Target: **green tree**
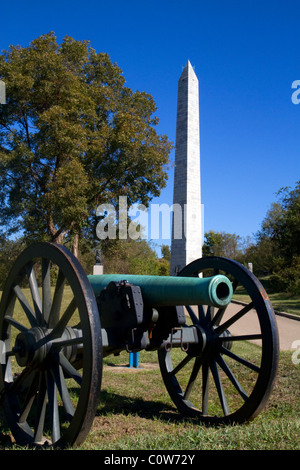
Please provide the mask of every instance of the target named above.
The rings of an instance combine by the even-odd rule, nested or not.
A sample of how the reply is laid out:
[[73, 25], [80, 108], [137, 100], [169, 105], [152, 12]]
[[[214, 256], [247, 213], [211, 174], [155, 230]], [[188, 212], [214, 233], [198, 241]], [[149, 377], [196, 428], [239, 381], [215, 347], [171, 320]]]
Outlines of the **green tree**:
[[239, 260], [241, 262], [245, 265], [250, 261], [253, 265], [253, 271], [256, 276], [260, 276], [271, 273], [274, 267], [273, 244], [271, 239], [265, 237], [258, 242], [257, 241], [247, 246], [243, 254]]
[[262, 228], [258, 235], [257, 252], [259, 252], [263, 246], [268, 246], [269, 252], [268, 256], [269, 260], [269, 270], [272, 274], [273, 285], [276, 290], [283, 290], [300, 294], [299, 268], [300, 266], [300, 181], [295, 184], [295, 189], [287, 188], [282, 188], [278, 193], [279, 201], [273, 203], [262, 224]]
[[156, 254], [147, 241], [143, 239], [133, 240], [129, 238], [125, 240], [119, 239], [106, 239], [101, 242], [101, 251], [103, 255], [103, 264], [105, 273], [137, 274], [160, 275], [160, 265]]
[[161, 250], [163, 259], [167, 260], [165, 261], [170, 261], [171, 259], [171, 254], [169, 245], [162, 245]]
[[18, 256], [25, 247], [25, 245], [22, 239], [15, 240], [11, 240], [7, 239], [3, 236], [0, 235], [0, 290], [3, 290], [5, 283], [12, 265]]
[[28, 47], [12, 46], [0, 56], [0, 77], [6, 82], [7, 104], [0, 109], [0, 223], [9, 227], [9, 233], [23, 231], [28, 237], [36, 239], [49, 239], [62, 244], [67, 238], [77, 256], [79, 240], [83, 233], [92, 231], [96, 206], [106, 202], [117, 204], [119, 196], [127, 196], [129, 206], [134, 202], [140, 202], [147, 206], [152, 197], [159, 195], [166, 182], [168, 157], [172, 146], [167, 137], [158, 135], [156, 131], [158, 120], [154, 115], [156, 108], [153, 98], [145, 92], [132, 92], [125, 84], [125, 79], [119, 67], [111, 62], [108, 54], [95, 52], [87, 41], [77, 41], [68, 36], [59, 44], [52, 32], [35, 39]]
[[224, 232], [216, 232], [211, 230], [211, 231], [205, 233], [204, 237], [203, 252], [203, 256], [222, 256], [233, 259], [236, 259], [240, 252], [240, 248], [239, 248], [241, 240], [240, 236]]
[[294, 189], [288, 188], [282, 188], [278, 193], [279, 201], [273, 203], [262, 224], [262, 228], [259, 237], [260, 240], [266, 237], [270, 238], [274, 244], [274, 252], [278, 253], [279, 256], [283, 256], [287, 261], [300, 254], [300, 180], [296, 185]]

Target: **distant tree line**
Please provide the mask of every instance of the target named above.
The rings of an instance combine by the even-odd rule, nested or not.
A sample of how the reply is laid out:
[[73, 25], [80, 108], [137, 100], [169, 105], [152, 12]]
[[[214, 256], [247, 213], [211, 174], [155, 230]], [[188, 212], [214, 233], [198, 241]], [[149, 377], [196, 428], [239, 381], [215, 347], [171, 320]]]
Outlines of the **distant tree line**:
[[[129, 239], [125, 240], [106, 240], [101, 242], [101, 256], [105, 273], [138, 274], [159, 275], [164, 276], [170, 274], [170, 251], [168, 245], [163, 245], [161, 249], [162, 254], [159, 256], [153, 246], [144, 239], [136, 240]], [[2, 290], [10, 270], [17, 257], [26, 247], [29, 243], [24, 237], [14, 240], [7, 239], [3, 236], [0, 236], [0, 290]], [[99, 242], [90, 241], [86, 241], [79, 255], [79, 260], [87, 274], [92, 274], [93, 266], [96, 262], [95, 257], [96, 253], [96, 249], [100, 247]], [[65, 243], [68, 248], [72, 247], [66, 243]]]

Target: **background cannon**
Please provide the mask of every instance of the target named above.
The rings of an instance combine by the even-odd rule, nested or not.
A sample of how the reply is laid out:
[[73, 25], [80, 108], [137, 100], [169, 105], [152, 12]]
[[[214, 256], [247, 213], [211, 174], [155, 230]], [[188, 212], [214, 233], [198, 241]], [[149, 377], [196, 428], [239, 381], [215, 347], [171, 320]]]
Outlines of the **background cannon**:
[[[103, 357], [123, 351], [157, 350], [161, 373], [168, 392], [180, 412], [204, 422], [221, 423], [243, 422], [254, 418], [266, 403], [272, 389], [278, 362], [278, 336], [274, 314], [266, 292], [254, 275], [241, 265], [231, 260], [215, 257], [202, 258], [185, 267], [177, 277], [126, 276], [120, 275], [87, 276], [76, 258], [64, 247], [49, 243], [41, 243], [27, 248], [18, 258], [12, 269], [3, 292], [0, 307], [1, 370], [0, 375], [1, 402], [8, 425], [18, 443], [39, 445], [47, 443], [57, 446], [79, 444], [83, 442], [93, 422], [100, 396]], [[231, 299], [236, 289], [243, 287], [249, 298], [248, 303], [232, 311]], [[258, 354], [252, 357], [249, 342], [258, 343]], [[244, 331], [244, 320], [249, 317], [251, 321], [247, 323]]]

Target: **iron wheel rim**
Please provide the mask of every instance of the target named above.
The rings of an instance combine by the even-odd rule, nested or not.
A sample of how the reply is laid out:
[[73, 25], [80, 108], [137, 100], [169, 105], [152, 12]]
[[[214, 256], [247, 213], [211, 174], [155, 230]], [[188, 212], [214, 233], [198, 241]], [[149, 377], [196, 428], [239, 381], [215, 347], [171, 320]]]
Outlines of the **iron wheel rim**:
[[[0, 377], [2, 404], [8, 424], [17, 442], [22, 445], [50, 445], [56, 447], [63, 447], [82, 443], [90, 430], [98, 405], [102, 374], [102, 346], [100, 320], [94, 294], [87, 277], [78, 260], [64, 247], [51, 243], [39, 243], [24, 250], [15, 263], [6, 282], [0, 305], [0, 337], [4, 348]], [[20, 369], [20, 365], [16, 364], [16, 337], [24, 330], [28, 338], [28, 331], [40, 339], [44, 347], [38, 347], [37, 342], [27, 350], [32, 354], [39, 351], [42, 358], [38, 357], [33, 364], [28, 360], [17, 376], [14, 371]], [[16, 305], [22, 302], [25, 289], [19, 285], [25, 280], [28, 282], [30, 295], [32, 302], [28, 312], [28, 304], [21, 307], [22, 320], [15, 321], [14, 314]], [[66, 351], [78, 344], [82, 345], [82, 368], [78, 369], [66, 357]], [[39, 260], [42, 276], [42, 285], [40, 299], [36, 289], [36, 275], [32, 267], [36, 265]], [[50, 292], [50, 264], [58, 265], [58, 274], [53, 295]], [[60, 300], [66, 284], [71, 290], [73, 297], [66, 308], [62, 309]], [[44, 436], [47, 421], [46, 412], [48, 412], [49, 430], [50, 435]], [[70, 397], [76, 387], [77, 396], [76, 403]], [[56, 329], [56, 334], [49, 338], [50, 333]], [[64, 337], [69, 330], [73, 336]], [[74, 338], [75, 330], [78, 337]], [[72, 382], [71, 387], [66, 382]], [[64, 402], [59, 405], [58, 400]]]
[[[163, 379], [170, 396], [180, 412], [208, 424], [241, 423], [254, 419], [266, 404], [273, 387], [278, 364], [279, 352], [279, 344], [277, 328], [274, 312], [265, 290], [261, 284], [253, 274], [238, 262], [220, 257], [205, 257], [191, 263], [178, 273], [179, 276], [197, 276], [207, 270], [213, 270], [215, 274], [224, 274], [230, 276], [234, 292], [237, 286], [243, 286], [251, 300], [244, 306], [240, 306], [237, 313], [241, 314], [241, 318], [232, 323], [239, 322], [244, 317], [256, 311], [256, 320], [261, 330], [246, 336], [261, 336], [256, 340], [260, 342], [260, 363], [254, 363], [225, 348], [226, 343], [225, 334], [222, 329], [225, 324], [225, 317], [228, 306], [224, 309], [218, 309], [214, 317], [219, 316], [217, 321], [208, 318], [212, 310], [208, 307], [204, 313], [198, 307], [198, 315], [194, 316], [192, 311], [188, 312], [193, 324], [200, 326], [205, 336], [215, 339], [210, 343], [211, 351], [189, 357], [188, 351], [178, 363], [174, 362], [171, 351], [162, 350], [158, 352], [160, 367]], [[229, 360], [235, 366], [240, 364], [240, 358], [246, 362], [239, 367], [245, 367], [254, 377], [254, 383], [248, 393], [243, 390], [243, 386], [235, 376], [227, 362]], [[209, 399], [208, 392], [209, 388], [206, 381], [209, 375], [219, 402], [220, 411], [210, 415], [208, 408]], [[234, 392], [238, 395], [239, 403], [233, 411], [228, 406], [227, 401], [229, 397], [225, 393], [228, 388], [227, 381], [233, 388]], [[199, 381], [201, 400], [200, 406], [195, 405], [189, 398], [191, 393], [188, 387], [194, 388], [197, 380]], [[178, 368], [187, 368], [189, 363], [194, 363], [189, 372], [189, 382], [183, 386], [178, 378], [179, 373]], [[232, 336], [229, 342], [235, 346], [243, 339], [235, 341]], [[223, 381], [226, 381], [226, 391]], [[225, 378], [221, 379], [221, 373]]]

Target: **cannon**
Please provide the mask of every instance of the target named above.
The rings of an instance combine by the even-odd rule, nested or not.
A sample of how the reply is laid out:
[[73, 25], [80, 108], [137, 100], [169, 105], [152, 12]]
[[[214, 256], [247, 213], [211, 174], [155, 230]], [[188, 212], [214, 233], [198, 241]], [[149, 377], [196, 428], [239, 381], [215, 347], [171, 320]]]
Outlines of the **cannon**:
[[[252, 419], [263, 409], [270, 395], [276, 374], [278, 359], [278, 336], [274, 312], [264, 288], [252, 273], [235, 261], [219, 257], [205, 257], [192, 262], [180, 271], [177, 276], [87, 275], [78, 261], [64, 246], [44, 242], [30, 246], [21, 253], [13, 266], [5, 284], [0, 305], [0, 331], [1, 361], [0, 376], [1, 404], [6, 422], [17, 443], [24, 445], [61, 447], [82, 444], [91, 428], [99, 404], [104, 357], [126, 351], [157, 351], [160, 370], [164, 384], [179, 413], [205, 424], [242, 423]], [[248, 299], [244, 305], [235, 304], [232, 298], [237, 289], [242, 289]]]

